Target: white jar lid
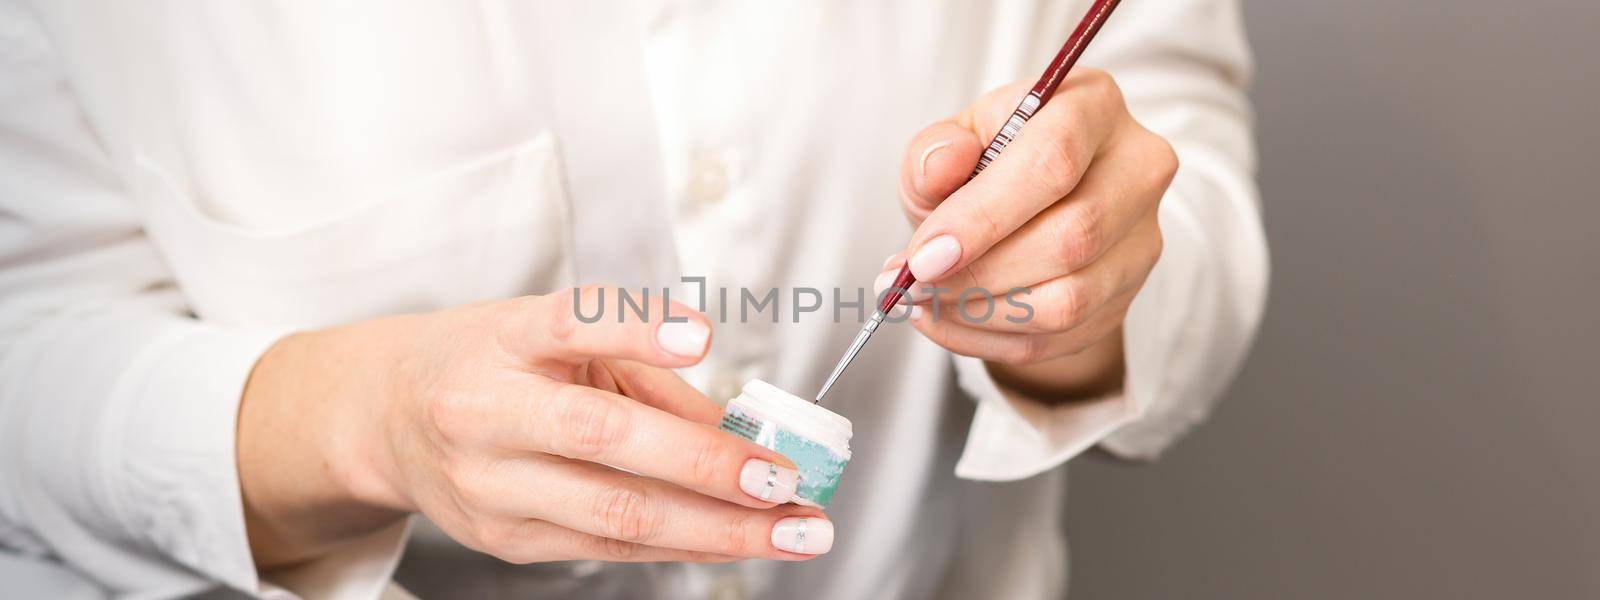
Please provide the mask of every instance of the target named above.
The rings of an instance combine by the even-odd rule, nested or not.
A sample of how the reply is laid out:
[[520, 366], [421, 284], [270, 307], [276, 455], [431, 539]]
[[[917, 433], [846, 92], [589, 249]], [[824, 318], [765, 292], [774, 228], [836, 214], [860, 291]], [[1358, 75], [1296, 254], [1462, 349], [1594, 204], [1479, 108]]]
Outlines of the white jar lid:
[[849, 457], [849, 441], [853, 433], [852, 424], [848, 419], [817, 404], [798, 397], [759, 379], [753, 379], [745, 384], [742, 395], [732, 400], [742, 406], [782, 423], [786, 428], [830, 447], [842, 456]]

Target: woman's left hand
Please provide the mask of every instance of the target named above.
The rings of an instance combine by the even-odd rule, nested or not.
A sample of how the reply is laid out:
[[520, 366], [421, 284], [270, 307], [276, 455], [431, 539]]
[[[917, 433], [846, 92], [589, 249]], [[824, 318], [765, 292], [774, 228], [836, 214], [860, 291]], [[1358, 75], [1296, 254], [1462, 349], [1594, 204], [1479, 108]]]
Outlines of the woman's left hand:
[[1179, 165], [1170, 144], [1132, 119], [1117, 85], [1105, 71], [1081, 67], [1066, 79], [1055, 96], [1029, 120], [999, 158], [969, 184], [967, 178], [991, 138], [1012, 113], [1033, 82], [1018, 82], [993, 91], [951, 118], [926, 127], [911, 141], [903, 160], [900, 183], [901, 206], [917, 228], [908, 249], [890, 257], [876, 283], [880, 291], [889, 286], [907, 256], [918, 281], [906, 295], [919, 307], [912, 315], [913, 325], [931, 340], [956, 353], [985, 359], [996, 376], [1018, 388], [1054, 398], [1098, 391], [1122, 375], [1121, 323], [1163, 249], [1156, 209]]

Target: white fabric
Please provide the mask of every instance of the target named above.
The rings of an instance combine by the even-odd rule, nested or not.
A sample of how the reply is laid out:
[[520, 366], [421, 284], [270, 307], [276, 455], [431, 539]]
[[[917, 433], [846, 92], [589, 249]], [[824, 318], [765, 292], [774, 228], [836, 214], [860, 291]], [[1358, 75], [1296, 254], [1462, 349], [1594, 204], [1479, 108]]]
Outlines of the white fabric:
[[[63, 578], [62, 564], [107, 594], [168, 598], [219, 584], [254, 594], [370, 598], [384, 591], [407, 531], [397, 525], [321, 562], [263, 576], [251, 566], [232, 451], [237, 398], [256, 356], [285, 331], [593, 283], [672, 287], [680, 276], [704, 276], [717, 336], [709, 359], [683, 375], [718, 400], [756, 376], [803, 394], [818, 384], [857, 328], [854, 308], [835, 325], [829, 305], [792, 323], [790, 287], [868, 289], [881, 261], [909, 236], [894, 195], [900, 156], [912, 133], [1006, 81], [1035, 76], [1082, 14], [1086, 1], [804, 3], [677, 1], [603, 10], [590, 3], [229, 3], [0, 0], [0, 342], [0, 546], [9, 580], [33, 562], [41, 586]], [[540, 589], [523, 566], [445, 572], [499, 581], [501, 593], [532, 594], [637, 577], [663, 598], [733, 590], [779, 598], [1057, 597], [1065, 585], [1065, 547], [1059, 524], [1062, 462], [1095, 443], [1128, 457], [1152, 457], [1205, 415], [1238, 366], [1261, 315], [1267, 274], [1245, 84], [1250, 64], [1234, 0], [1125, 2], [1082, 63], [1112, 70], [1140, 121], [1172, 141], [1184, 164], [1160, 212], [1168, 248], [1126, 323], [1128, 374], [1124, 394], [1054, 407], [998, 389], [979, 360], [954, 358], [903, 326], [886, 326], [830, 395], [830, 407], [855, 421], [854, 459], [830, 513], [839, 529], [835, 551], [810, 563], [575, 567]], [[780, 323], [764, 312], [740, 324], [738, 288], [779, 289]], [[675, 285], [673, 297], [693, 303], [700, 286]]]

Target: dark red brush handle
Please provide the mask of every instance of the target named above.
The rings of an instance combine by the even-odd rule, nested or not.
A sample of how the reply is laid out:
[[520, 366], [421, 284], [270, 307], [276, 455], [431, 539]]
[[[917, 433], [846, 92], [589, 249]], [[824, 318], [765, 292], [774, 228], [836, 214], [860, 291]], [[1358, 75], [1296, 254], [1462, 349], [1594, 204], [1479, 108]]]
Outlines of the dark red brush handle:
[[[1024, 98], [982, 154], [969, 177], [969, 181], [989, 166], [1015, 137], [1023, 126], [1051, 97], [1121, 0], [1097, 0], [1090, 8], [1035, 85]], [[902, 268], [878, 309], [885, 313], [897, 303], [916, 280], [909, 268], [909, 263]]]

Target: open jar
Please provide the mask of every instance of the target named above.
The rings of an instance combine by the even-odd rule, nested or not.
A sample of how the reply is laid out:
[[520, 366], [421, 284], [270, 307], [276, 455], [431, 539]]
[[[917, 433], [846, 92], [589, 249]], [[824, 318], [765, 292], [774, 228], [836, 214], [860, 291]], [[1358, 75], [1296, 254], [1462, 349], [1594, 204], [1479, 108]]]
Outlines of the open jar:
[[799, 474], [798, 488], [793, 503], [825, 508], [833, 496], [850, 456], [849, 441], [852, 435], [852, 426], [849, 420], [823, 407], [788, 393], [757, 378], [747, 383], [740, 394], [729, 401], [725, 409], [720, 428], [784, 455], [796, 464]]

